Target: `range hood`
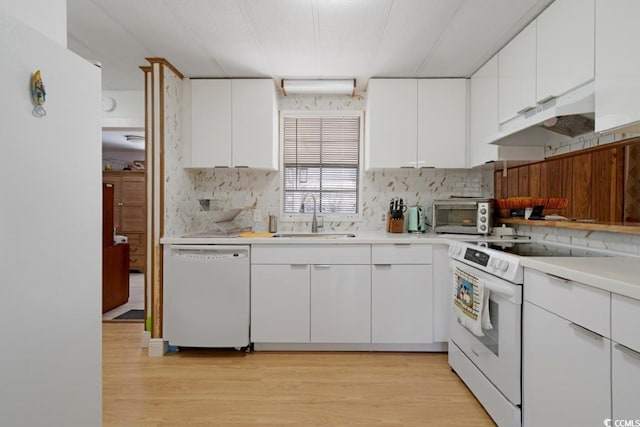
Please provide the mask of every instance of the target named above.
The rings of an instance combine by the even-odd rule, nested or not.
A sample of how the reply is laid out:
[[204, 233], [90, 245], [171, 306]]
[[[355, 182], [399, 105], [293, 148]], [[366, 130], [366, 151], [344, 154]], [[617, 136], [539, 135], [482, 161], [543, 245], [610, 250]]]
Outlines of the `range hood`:
[[594, 111], [595, 107], [594, 82], [592, 81], [566, 94], [539, 104], [535, 107], [523, 113], [500, 126], [500, 131], [488, 138], [487, 142], [497, 145], [532, 146], [551, 145], [567, 141], [577, 136], [594, 131]]

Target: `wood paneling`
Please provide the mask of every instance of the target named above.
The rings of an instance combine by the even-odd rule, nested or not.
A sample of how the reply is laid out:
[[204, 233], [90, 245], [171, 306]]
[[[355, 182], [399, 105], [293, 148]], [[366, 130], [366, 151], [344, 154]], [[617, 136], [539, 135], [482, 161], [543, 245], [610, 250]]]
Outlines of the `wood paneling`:
[[591, 207], [591, 172], [592, 168], [591, 157], [591, 153], [584, 153], [573, 158], [573, 196], [570, 202], [573, 207], [573, 213], [576, 218], [592, 218]]
[[640, 152], [640, 138], [628, 140], [561, 155], [542, 162], [512, 167], [507, 169], [508, 180], [502, 178], [503, 171], [495, 171], [495, 198], [526, 196], [535, 197], [562, 197], [568, 199], [568, 207], [558, 213], [569, 218], [595, 219], [601, 222], [620, 223], [624, 221], [625, 205], [629, 206], [636, 202], [626, 197], [636, 198], [629, 189], [636, 188], [625, 181], [630, 170], [640, 170], [636, 160], [632, 165], [626, 165], [625, 152]]
[[529, 169], [528, 165], [526, 165], [518, 168], [518, 195], [529, 195], [530, 190], [529, 181]]
[[507, 172], [507, 197], [516, 197], [520, 194], [518, 193], [519, 189], [519, 168], [510, 168]]
[[494, 193], [496, 198], [507, 198], [507, 192], [508, 184], [507, 179], [502, 170], [500, 170], [495, 172], [494, 177]]
[[562, 184], [562, 162], [561, 158], [556, 160], [551, 160], [546, 162], [546, 188], [543, 192], [544, 196], [542, 197], [563, 197]]
[[618, 164], [623, 164], [623, 151], [619, 148], [599, 151], [592, 154], [592, 200], [591, 213], [596, 219], [609, 220], [616, 218], [622, 219], [622, 213], [623, 207], [622, 198], [623, 188], [621, 184], [623, 180], [623, 169], [618, 168]]
[[561, 158], [561, 166], [562, 180], [560, 196], [566, 198], [569, 200], [567, 207], [559, 214], [568, 217], [576, 217], [573, 213], [573, 209], [574, 204], [572, 203], [573, 199], [573, 157]]
[[528, 165], [529, 170], [528, 174], [529, 180], [529, 196], [534, 197], [541, 197], [541, 193], [540, 189], [541, 183], [541, 166], [542, 165], [539, 163]]

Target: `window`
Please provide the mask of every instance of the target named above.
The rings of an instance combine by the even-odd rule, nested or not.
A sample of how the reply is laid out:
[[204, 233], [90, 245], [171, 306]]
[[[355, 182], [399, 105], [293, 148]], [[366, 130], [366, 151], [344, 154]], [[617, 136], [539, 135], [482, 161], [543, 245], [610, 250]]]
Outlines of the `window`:
[[300, 211], [304, 199], [304, 213], [313, 213], [313, 196], [316, 200], [318, 213], [330, 216], [337, 216], [341, 219], [354, 219], [361, 215], [359, 192], [360, 188], [361, 156], [361, 112], [333, 112], [300, 115], [300, 113], [282, 114], [283, 164], [283, 218], [294, 219]]

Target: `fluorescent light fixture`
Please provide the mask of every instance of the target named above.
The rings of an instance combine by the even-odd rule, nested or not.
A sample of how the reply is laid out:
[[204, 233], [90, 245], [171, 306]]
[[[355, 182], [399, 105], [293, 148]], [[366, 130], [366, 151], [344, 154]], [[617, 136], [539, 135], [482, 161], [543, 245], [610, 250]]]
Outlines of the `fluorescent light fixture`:
[[285, 96], [290, 95], [307, 95], [305, 94], [319, 95], [323, 94], [328, 95], [348, 95], [353, 96], [356, 82], [355, 79], [325, 80], [311, 80], [307, 79], [303, 80], [282, 79], [282, 88]]

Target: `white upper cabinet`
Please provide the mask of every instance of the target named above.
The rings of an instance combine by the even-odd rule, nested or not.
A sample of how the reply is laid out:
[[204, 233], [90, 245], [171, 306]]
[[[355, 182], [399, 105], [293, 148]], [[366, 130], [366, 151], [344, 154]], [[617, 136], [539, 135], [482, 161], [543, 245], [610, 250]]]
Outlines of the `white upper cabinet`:
[[467, 79], [418, 79], [418, 122], [417, 167], [460, 168], [466, 167], [466, 163], [467, 107]]
[[498, 159], [498, 146], [487, 143], [488, 137], [499, 132], [498, 121], [498, 55], [491, 59], [470, 78], [470, 116], [469, 120], [470, 132], [469, 166], [475, 166]]
[[368, 84], [365, 141], [365, 168], [437, 167], [442, 168], [465, 168], [466, 132], [466, 111], [467, 89], [466, 79], [371, 79]]
[[231, 119], [231, 80], [217, 79], [184, 79], [184, 107], [184, 144], [183, 159], [185, 167], [204, 168], [220, 166], [227, 167], [231, 166], [231, 136], [232, 132]]
[[503, 123], [515, 117], [522, 112], [536, 107], [536, 22], [533, 21], [498, 53], [499, 61], [499, 123]]
[[623, 130], [627, 125], [636, 124], [640, 121], [640, 104], [638, 100], [640, 96], [640, 56], [638, 52], [638, 46], [640, 42], [640, 33], [637, 28], [637, 19], [640, 14], [640, 3], [636, 0], [596, 0], [596, 9], [595, 88], [596, 92], [595, 101], [595, 132], [606, 132], [618, 129]]
[[386, 168], [415, 167], [417, 152], [417, 99], [418, 95], [416, 79], [371, 79], [368, 84], [367, 93], [367, 100], [365, 138], [365, 169], [376, 168]]
[[278, 161], [277, 114], [277, 105], [275, 87], [273, 81], [268, 79], [186, 79], [184, 85], [184, 123], [183, 132], [184, 140], [183, 163], [185, 167], [202, 168], [229, 167], [247, 167], [265, 169], [277, 169]]
[[589, 81], [594, 79], [594, 44], [595, 36], [594, 19], [595, 9], [594, 0], [555, 0], [537, 19], [537, 43], [536, 102], [541, 103], [547, 100], [561, 95]]
[[247, 167], [278, 170], [278, 136], [277, 105], [276, 90], [272, 79], [232, 79], [231, 83], [232, 93], [232, 134], [233, 138], [232, 151], [232, 163], [234, 167]]

